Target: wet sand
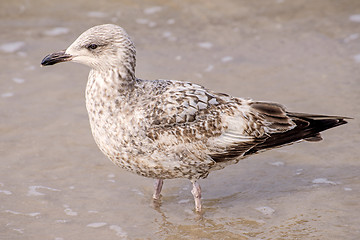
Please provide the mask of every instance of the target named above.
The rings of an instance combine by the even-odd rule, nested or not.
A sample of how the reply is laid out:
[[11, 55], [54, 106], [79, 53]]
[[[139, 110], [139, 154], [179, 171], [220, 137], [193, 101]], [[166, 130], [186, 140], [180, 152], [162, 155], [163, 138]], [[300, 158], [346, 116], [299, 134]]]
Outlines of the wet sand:
[[[355, 0], [333, 1], [320, 0], [311, 2], [303, 0], [243, 1], [227, 0], [216, 3], [207, 1], [115, 1], [94, 1], [76, 0], [63, 2], [45, 1], [6, 0], [0, 2], [0, 117], [0, 154], [1, 158], [0, 179], [0, 239], [50, 239], [54, 240], [87, 239], [359, 239], [360, 235], [360, 150], [360, 2]], [[270, 151], [251, 157], [223, 170], [214, 172], [206, 179], [200, 181], [203, 191], [204, 215], [195, 214], [190, 181], [183, 179], [165, 181], [161, 206], [154, 206], [151, 202], [154, 181], [127, 172], [113, 165], [97, 148], [92, 138], [85, 108], [84, 92], [89, 68], [76, 64], [61, 64], [48, 68], [40, 68], [40, 62], [46, 54], [66, 48], [82, 32], [92, 26], [109, 22], [123, 26], [132, 37], [137, 47], [137, 77], [147, 79], [165, 78], [192, 81], [218, 91], [238, 96], [283, 103], [292, 111], [350, 116], [356, 118], [348, 124], [323, 133], [324, 141], [317, 143], [302, 143]]]

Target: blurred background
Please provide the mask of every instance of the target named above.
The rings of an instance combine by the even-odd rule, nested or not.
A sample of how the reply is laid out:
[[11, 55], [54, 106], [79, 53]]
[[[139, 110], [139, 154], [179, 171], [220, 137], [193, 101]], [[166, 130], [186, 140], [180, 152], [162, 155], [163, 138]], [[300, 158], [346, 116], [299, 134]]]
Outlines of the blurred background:
[[[1, 0], [0, 8], [0, 239], [46, 239], [57, 240], [80, 239], [360, 239], [360, 161], [359, 156], [360, 128], [360, 0], [269, 0], [253, 1], [237, 0], [205, 1], [175, 0], [169, 1], [121, 0], [89, 1]], [[137, 77], [150, 80], [159, 78], [192, 81], [213, 90], [237, 96], [282, 103], [291, 111], [355, 117], [349, 124], [328, 131], [323, 134], [324, 141], [317, 143], [302, 143], [263, 153], [246, 159], [233, 166], [213, 173], [206, 179], [200, 181], [203, 191], [204, 214], [200, 216], [193, 211], [194, 205], [189, 181], [182, 179], [165, 181], [161, 206], [152, 206], [153, 181], [127, 172], [113, 165], [97, 148], [92, 138], [85, 107], [84, 93], [89, 68], [76, 64], [60, 64], [52, 67], [40, 68], [40, 62], [45, 55], [66, 48], [84, 31], [93, 26], [112, 22], [125, 28], [137, 46]]]

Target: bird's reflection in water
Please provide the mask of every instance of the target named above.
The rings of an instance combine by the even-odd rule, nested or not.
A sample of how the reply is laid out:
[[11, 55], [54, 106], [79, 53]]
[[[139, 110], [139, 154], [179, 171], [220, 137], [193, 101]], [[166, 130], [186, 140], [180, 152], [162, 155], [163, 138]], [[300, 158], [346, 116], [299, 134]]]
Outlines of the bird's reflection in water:
[[[262, 233], [261, 227], [264, 223], [261, 221], [254, 220], [241, 217], [241, 213], [237, 214], [240, 216], [226, 219], [219, 216], [226, 206], [233, 205], [234, 198], [236, 200], [239, 193], [233, 193], [233, 194], [222, 197], [204, 200], [205, 205], [206, 207], [200, 212], [193, 210], [186, 210], [184, 206], [181, 210], [174, 213], [173, 209], [167, 211], [167, 207], [162, 206], [162, 199], [155, 200], [150, 203], [151, 207], [158, 213], [158, 217], [155, 217], [153, 224], [157, 225], [158, 230], [156, 233], [160, 239], [210, 239], [248, 239], [250, 237], [254, 237]], [[169, 204], [169, 198], [166, 196], [166, 203]], [[236, 226], [237, 231], [233, 232], [233, 226]], [[173, 203], [179, 205], [176, 201]], [[232, 231], [228, 231], [230, 227]]]

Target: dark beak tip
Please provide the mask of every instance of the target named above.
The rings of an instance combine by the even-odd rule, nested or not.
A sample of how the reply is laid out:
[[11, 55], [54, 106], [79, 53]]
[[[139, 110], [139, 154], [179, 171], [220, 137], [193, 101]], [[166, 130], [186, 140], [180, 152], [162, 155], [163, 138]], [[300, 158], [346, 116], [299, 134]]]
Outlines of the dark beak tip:
[[49, 56], [52, 54], [50, 54], [46, 56], [42, 59], [41, 64], [41, 66], [46, 66], [51, 65], [50, 62]]
[[45, 56], [41, 62], [41, 66], [48, 66], [53, 65], [57, 63], [68, 61], [70, 61], [72, 57], [71, 55], [65, 53], [65, 51], [61, 51], [59, 52], [53, 53], [46, 56]]

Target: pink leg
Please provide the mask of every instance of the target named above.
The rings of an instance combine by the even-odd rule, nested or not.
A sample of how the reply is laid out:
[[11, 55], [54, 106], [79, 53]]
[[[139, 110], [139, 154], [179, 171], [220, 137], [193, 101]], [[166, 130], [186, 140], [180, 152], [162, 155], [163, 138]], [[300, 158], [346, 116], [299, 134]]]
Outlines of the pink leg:
[[153, 195], [153, 199], [157, 200], [160, 199], [160, 194], [162, 189], [163, 183], [163, 179], [156, 179], [154, 185], [155, 190]]
[[195, 202], [195, 210], [198, 212], [200, 212], [202, 208], [201, 199], [201, 190], [200, 185], [196, 182], [198, 181], [194, 180], [192, 181], [193, 185], [193, 188], [191, 192], [193, 194]]

